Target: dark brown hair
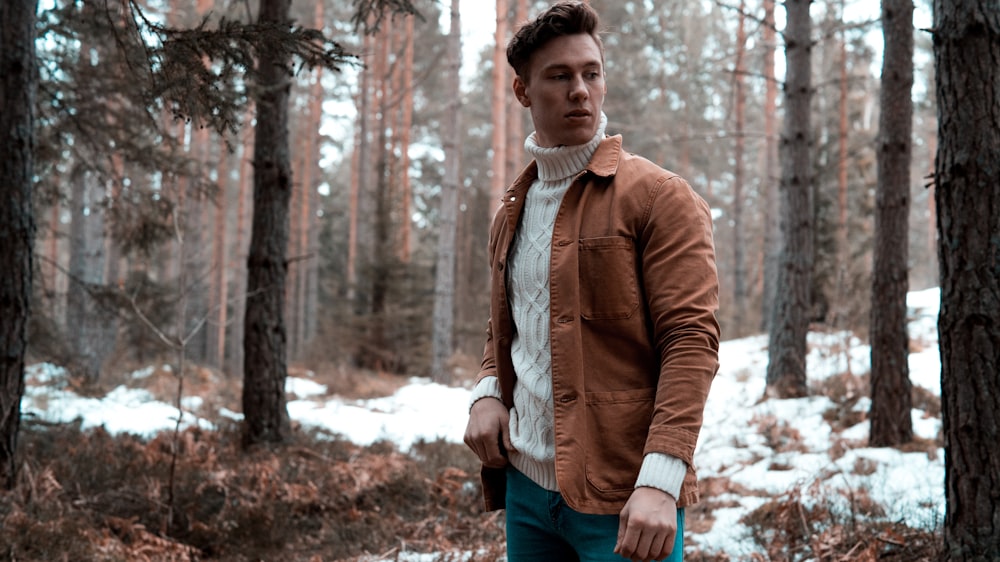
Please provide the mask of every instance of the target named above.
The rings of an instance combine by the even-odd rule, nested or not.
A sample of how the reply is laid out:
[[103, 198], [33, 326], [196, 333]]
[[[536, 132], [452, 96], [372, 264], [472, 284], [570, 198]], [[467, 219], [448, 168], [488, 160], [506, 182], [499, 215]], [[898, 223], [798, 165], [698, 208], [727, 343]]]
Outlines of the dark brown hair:
[[506, 53], [508, 62], [518, 76], [526, 80], [531, 56], [554, 38], [579, 34], [588, 34], [596, 41], [603, 60], [604, 48], [599, 33], [600, 18], [596, 11], [585, 2], [576, 0], [558, 2], [518, 29], [507, 46]]

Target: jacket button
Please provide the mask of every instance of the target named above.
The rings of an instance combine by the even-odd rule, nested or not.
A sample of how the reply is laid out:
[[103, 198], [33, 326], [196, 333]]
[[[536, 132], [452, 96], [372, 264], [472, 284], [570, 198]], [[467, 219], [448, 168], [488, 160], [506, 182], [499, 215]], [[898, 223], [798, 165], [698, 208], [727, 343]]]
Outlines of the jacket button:
[[498, 270], [503, 271], [505, 265], [504, 262], [500, 262], [497, 266]]

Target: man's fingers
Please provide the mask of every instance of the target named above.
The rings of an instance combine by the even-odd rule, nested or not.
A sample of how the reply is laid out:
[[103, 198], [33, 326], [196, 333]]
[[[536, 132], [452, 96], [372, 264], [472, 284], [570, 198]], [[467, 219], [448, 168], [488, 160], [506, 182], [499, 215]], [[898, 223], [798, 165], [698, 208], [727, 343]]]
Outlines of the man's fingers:
[[[500, 441], [507, 452], [516, 451], [512, 444], [510, 435], [509, 422], [501, 425]], [[504, 456], [506, 457], [506, 453]]]
[[620, 513], [618, 536], [615, 552], [625, 558], [635, 561], [659, 560], [668, 556], [672, 550], [677, 531], [676, 522], [676, 508], [673, 498], [661, 491], [649, 488], [637, 488]]
[[499, 468], [507, 465], [507, 460], [501, 448], [507, 445], [504, 441], [509, 442], [509, 413], [504, 405], [498, 400], [491, 398], [484, 398], [473, 405], [464, 438], [465, 443], [470, 447], [484, 465], [491, 468]]
[[648, 559], [653, 560], [659, 560], [668, 557], [671, 553], [675, 535], [668, 532], [666, 533], [658, 533], [651, 542], [648, 555]]
[[618, 535], [618, 540], [614, 551], [622, 557], [632, 559], [637, 549], [639, 538], [639, 528], [635, 525], [631, 525], [628, 511], [623, 511], [620, 517], [620, 521]]
[[[659, 548], [655, 551], [651, 548], [658, 536], [658, 533], [653, 533], [648, 528], [645, 532], [641, 532], [638, 541], [636, 549], [633, 555], [633, 560], [640, 560], [645, 561], [654, 559], [654, 552], [658, 552]], [[658, 543], [662, 545], [662, 540]]]

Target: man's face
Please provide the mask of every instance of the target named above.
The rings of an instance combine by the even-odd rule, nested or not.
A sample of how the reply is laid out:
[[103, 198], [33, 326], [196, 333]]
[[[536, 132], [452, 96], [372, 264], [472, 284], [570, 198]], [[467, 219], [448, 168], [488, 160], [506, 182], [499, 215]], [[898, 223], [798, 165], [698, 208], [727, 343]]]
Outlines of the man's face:
[[592, 139], [598, 129], [606, 88], [601, 52], [595, 40], [589, 34], [577, 34], [554, 38], [531, 56], [526, 77], [515, 76], [513, 87], [516, 97], [523, 106], [529, 108], [535, 129], [537, 144], [542, 147], [569, 146], [584, 144]]

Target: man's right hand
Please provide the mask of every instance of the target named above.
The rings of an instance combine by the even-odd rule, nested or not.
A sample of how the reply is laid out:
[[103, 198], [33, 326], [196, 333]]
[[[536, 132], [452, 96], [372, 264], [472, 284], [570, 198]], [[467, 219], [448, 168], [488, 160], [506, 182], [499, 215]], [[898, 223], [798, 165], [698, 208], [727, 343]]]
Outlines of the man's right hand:
[[492, 468], [500, 468], [506, 465], [508, 461], [506, 451], [514, 450], [510, 442], [509, 421], [509, 412], [502, 402], [496, 398], [488, 397], [477, 400], [472, 406], [464, 438], [464, 442], [473, 450], [485, 466]]

